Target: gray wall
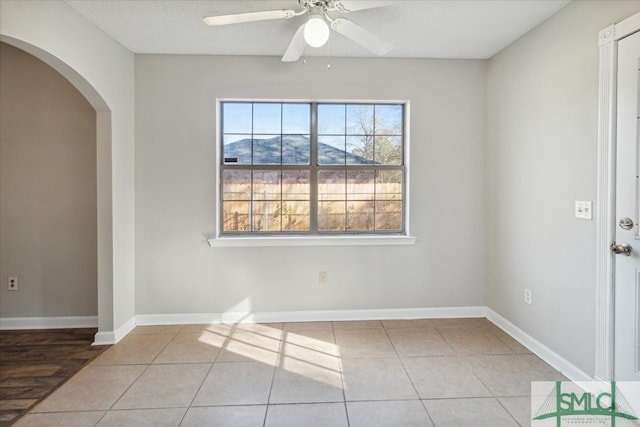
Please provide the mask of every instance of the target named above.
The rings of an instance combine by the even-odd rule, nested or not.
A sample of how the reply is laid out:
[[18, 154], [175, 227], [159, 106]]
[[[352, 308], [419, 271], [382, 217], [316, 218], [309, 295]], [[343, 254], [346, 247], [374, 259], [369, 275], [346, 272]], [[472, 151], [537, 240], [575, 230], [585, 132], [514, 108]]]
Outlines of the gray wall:
[[[490, 251], [489, 260], [488, 303], [491, 308], [587, 373], [592, 374], [594, 369], [595, 323], [595, 221], [574, 220], [574, 200], [595, 200], [597, 175], [598, 31], [640, 10], [639, 1], [574, 1], [564, 9], [490, 60], [488, 78], [488, 182]], [[524, 288], [532, 289], [533, 305], [524, 304]]]
[[[324, 58], [313, 58], [307, 63], [284, 64], [274, 57], [228, 57], [136, 55], [136, 314], [200, 313], [221, 313], [241, 304], [243, 309], [257, 312], [284, 311], [469, 306], [486, 305], [486, 232], [485, 173], [486, 61], [354, 59], [332, 59], [329, 71]], [[411, 202], [411, 233], [419, 238], [415, 247], [209, 248], [204, 237], [215, 232], [216, 175], [216, 97], [295, 99], [411, 100]], [[318, 271], [328, 271], [329, 284], [318, 286]]]
[[[0, 279], [0, 317], [83, 316], [95, 316], [97, 312], [96, 197], [96, 113], [84, 97], [62, 76], [38, 59], [14, 47], [0, 42], [0, 163]], [[19, 291], [7, 292], [8, 276], [19, 276]]]

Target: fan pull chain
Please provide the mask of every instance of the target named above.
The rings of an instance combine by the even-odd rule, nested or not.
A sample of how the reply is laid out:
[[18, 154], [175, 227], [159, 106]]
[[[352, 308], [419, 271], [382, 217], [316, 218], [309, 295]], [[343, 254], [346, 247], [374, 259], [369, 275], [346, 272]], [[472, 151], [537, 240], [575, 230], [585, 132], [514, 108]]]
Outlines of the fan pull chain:
[[331, 66], [331, 39], [330, 37], [327, 43], [327, 69], [330, 70]]

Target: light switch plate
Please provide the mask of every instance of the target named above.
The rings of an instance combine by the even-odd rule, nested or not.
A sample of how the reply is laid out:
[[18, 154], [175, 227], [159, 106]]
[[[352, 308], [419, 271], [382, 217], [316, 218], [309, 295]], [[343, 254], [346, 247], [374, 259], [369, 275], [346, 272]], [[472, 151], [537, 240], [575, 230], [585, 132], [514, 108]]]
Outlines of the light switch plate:
[[575, 218], [579, 219], [592, 220], [592, 201], [575, 201]]

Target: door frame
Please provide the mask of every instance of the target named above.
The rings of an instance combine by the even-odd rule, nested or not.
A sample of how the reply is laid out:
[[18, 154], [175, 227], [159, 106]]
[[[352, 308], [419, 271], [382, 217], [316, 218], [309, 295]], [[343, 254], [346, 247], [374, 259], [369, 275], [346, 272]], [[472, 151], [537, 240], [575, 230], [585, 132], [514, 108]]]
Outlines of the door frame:
[[598, 118], [598, 156], [596, 214], [596, 311], [595, 362], [594, 379], [606, 381], [614, 380], [614, 325], [615, 308], [614, 303], [615, 266], [614, 255], [608, 247], [615, 238], [616, 151], [617, 103], [617, 79], [618, 41], [640, 30], [640, 12], [624, 20], [601, 30], [599, 34], [599, 95]]

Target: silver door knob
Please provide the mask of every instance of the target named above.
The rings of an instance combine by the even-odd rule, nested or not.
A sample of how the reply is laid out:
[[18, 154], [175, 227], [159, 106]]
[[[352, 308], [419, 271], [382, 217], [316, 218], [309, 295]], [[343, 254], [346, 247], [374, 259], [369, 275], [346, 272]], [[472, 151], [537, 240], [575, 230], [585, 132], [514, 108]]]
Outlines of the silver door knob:
[[629, 245], [625, 243], [617, 244], [615, 242], [610, 245], [610, 247], [611, 251], [618, 255], [618, 254], [622, 254], [626, 256], [630, 256], [632, 251], [632, 247]]

